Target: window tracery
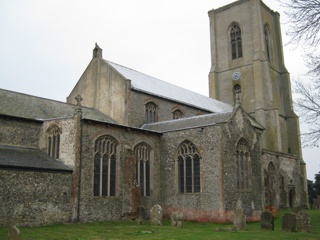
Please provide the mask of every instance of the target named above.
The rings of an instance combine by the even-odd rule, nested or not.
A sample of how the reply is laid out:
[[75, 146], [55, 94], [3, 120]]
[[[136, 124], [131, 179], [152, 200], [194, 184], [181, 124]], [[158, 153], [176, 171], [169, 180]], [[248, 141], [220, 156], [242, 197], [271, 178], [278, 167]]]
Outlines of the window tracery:
[[237, 185], [237, 189], [240, 190], [250, 190], [251, 188], [251, 164], [250, 153], [248, 145], [244, 138], [240, 139], [237, 145], [235, 161], [236, 163]]
[[49, 156], [55, 159], [57, 159], [59, 158], [60, 150], [60, 136], [61, 132], [60, 128], [56, 125], [51, 125], [47, 130], [47, 136], [48, 134], [47, 141], [47, 152]]
[[173, 111], [173, 119], [178, 119], [183, 118], [183, 112], [179, 109], [177, 109]]
[[116, 162], [117, 158], [116, 155], [116, 151], [117, 143], [115, 139], [110, 136], [102, 136], [96, 140], [95, 144], [94, 153], [94, 196], [115, 196], [116, 184]]
[[154, 102], [150, 101], [151, 102], [146, 103], [145, 108], [145, 121], [146, 123], [150, 123], [157, 122], [158, 118], [157, 113], [157, 106]]
[[178, 191], [181, 193], [191, 193], [200, 192], [200, 157], [196, 148], [193, 143], [189, 141], [185, 141], [179, 146], [178, 153], [178, 160], [177, 158], [178, 166]]
[[150, 148], [147, 144], [143, 143], [139, 143], [134, 149], [134, 151], [136, 159], [136, 180], [138, 184], [139, 184], [141, 188], [141, 192], [142, 196], [150, 196]]
[[241, 30], [239, 26], [240, 25], [234, 24], [233, 25], [230, 30], [231, 51], [232, 59], [233, 60], [240, 58], [242, 58], [242, 43]]

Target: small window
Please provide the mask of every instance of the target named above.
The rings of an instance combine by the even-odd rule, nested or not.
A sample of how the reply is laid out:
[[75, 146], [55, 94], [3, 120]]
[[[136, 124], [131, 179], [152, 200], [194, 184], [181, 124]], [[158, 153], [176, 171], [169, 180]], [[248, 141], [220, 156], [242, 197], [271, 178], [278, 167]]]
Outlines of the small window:
[[235, 24], [231, 27], [230, 34], [231, 46], [231, 50], [232, 60], [239, 59], [237, 58], [242, 58], [242, 44], [241, 31], [240, 27], [236, 24]]
[[195, 146], [189, 141], [184, 141], [180, 146], [178, 150], [178, 157], [177, 161], [178, 171], [178, 191], [181, 193], [191, 193], [200, 192], [200, 157]]
[[178, 119], [183, 118], [183, 112], [179, 109], [175, 109], [177, 110], [174, 110], [172, 114], [173, 114], [173, 119]]
[[150, 148], [147, 144], [143, 143], [142, 143], [138, 145], [137, 145], [134, 150], [135, 155], [137, 164], [136, 167], [136, 180], [139, 185], [140, 185], [141, 189], [142, 196], [150, 196]]
[[233, 90], [234, 94], [234, 102], [235, 104], [239, 103], [240, 105], [241, 101], [241, 86], [239, 84], [235, 84], [237, 85], [234, 85], [234, 90], [233, 88], [234, 92]]
[[116, 159], [117, 161], [116, 154], [116, 141], [112, 137], [108, 136], [102, 136], [96, 140], [95, 144], [94, 155], [94, 196], [115, 196], [116, 184]]
[[155, 103], [151, 101], [152, 102], [148, 102], [145, 106], [145, 121], [146, 123], [150, 123], [157, 122], [158, 118], [157, 113], [157, 105]]
[[265, 24], [264, 27], [264, 33], [265, 41], [266, 55], [269, 60], [270, 60], [270, 34], [269, 29], [267, 24]]
[[237, 189], [240, 190], [250, 190], [251, 188], [251, 162], [249, 148], [247, 143], [243, 138], [241, 139], [240, 139], [237, 145], [235, 161], [237, 178]]
[[49, 127], [47, 131], [47, 152], [49, 156], [55, 159], [57, 159], [59, 158], [60, 146], [60, 136], [61, 132], [60, 128], [57, 125], [53, 125]]

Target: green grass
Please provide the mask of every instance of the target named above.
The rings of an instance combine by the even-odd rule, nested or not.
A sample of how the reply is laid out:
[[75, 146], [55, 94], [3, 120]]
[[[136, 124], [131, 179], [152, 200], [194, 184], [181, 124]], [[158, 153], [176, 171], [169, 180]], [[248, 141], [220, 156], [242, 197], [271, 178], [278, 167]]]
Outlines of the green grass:
[[[215, 228], [233, 228], [232, 224], [221, 225], [223, 224], [207, 223], [185, 222], [183, 228], [177, 228], [170, 226], [170, 221], [164, 221], [162, 226], [155, 226], [150, 224], [149, 221], [145, 221], [144, 225], [139, 225], [135, 222], [108, 222], [69, 224], [62, 224], [37, 227], [20, 227], [20, 240], [98, 240], [141, 239], [166, 239], [170, 240], [203, 239], [240, 239], [271, 239], [275, 240], [282, 239], [320, 239], [320, 210], [308, 210], [312, 220], [312, 233], [300, 232], [283, 232], [281, 229], [281, 219], [283, 214], [290, 211], [286, 211], [280, 210], [275, 221], [275, 231], [260, 230], [260, 222], [247, 224], [247, 230], [243, 231], [221, 232], [216, 232]], [[0, 227], [0, 239], [7, 239], [8, 228], [4, 227]]]

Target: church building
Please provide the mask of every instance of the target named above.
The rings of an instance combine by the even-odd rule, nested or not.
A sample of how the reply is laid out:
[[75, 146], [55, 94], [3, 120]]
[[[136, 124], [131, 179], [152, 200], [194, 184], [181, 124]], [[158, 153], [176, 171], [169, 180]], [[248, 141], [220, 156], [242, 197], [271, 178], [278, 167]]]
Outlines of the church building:
[[0, 225], [41, 225], [54, 223], [100, 221], [133, 219], [138, 205], [143, 205], [147, 211], [155, 204], [161, 205], [166, 218], [176, 211], [183, 212], [186, 220], [213, 222], [232, 222], [237, 207], [243, 207], [247, 221], [258, 221], [263, 210], [267, 207], [285, 208], [308, 207], [307, 185], [305, 164], [302, 158], [298, 118], [293, 109], [289, 74], [284, 64], [279, 15], [268, 7], [260, 0], [240, 0], [220, 8], [209, 11], [211, 48], [211, 68], [209, 74], [209, 97], [182, 88], [105, 59], [101, 48], [95, 44], [92, 59], [69, 95], [65, 103], [0, 89], [0, 195]]

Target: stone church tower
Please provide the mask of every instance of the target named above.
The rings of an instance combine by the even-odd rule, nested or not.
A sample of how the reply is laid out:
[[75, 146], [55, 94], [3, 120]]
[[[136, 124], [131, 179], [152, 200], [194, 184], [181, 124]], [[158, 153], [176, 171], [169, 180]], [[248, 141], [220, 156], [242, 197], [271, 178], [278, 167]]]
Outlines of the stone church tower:
[[301, 148], [300, 144], [298, 118], [293, 110], [291, 94], [290, 77], [288, 72], [284, 64], [283, 49], [282, 45], [279, 14], [271, 10], [261, 0], [240, 0], [221, 8], [209, 12], [211, 36], [211, 58], [212, 63], [209, 77], [210, 93], [210, 97], [226, 102], [234, 106], [237, 94], [244, 109], [258, 121], [266, 129], [263, 135], [263, 139], [262, 148], [273, 151], [298, 155], [301, 156]]
[[[262, 157], [265, 163], [265, 198], [266, 205], [272, 205], [290, 207], [301, 205], [305, 205], [306, 195], [306, 175], [305, 164], [302, 159], [301, 152], [301, 143], [299, 134], [299, 120], [293, 109], [291, 91], [290, 76], [285, 66], [283, 52], [279, 13], [273, 11], [260, 0], [240, 0], [223, 7], [209, 11], [211, 46], [211, 67], [209, 75], [209, 93], [211, 97], [233, 105], [237, 102], [241, 102], [244, 110], [257, 120], [265, 129], [262, 138]], [[301, 190], [305, 196], [299, 197], [294, 193]], [[285, 165], [294, 165], [294, 170], [289, 170]], [[295, 178], [294, 174], [298, 174], [300, 179]], [[294, 160], [288, 160], [295, 156]]]

